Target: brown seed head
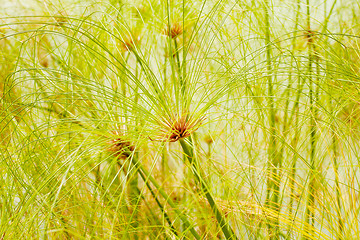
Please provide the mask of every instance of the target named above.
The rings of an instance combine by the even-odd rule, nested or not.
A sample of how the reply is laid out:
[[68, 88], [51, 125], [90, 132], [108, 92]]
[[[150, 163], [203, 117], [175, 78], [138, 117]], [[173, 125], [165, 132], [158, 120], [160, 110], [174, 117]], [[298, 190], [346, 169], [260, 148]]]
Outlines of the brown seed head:
[[168, 26], [165, 27], [163, 31], [163, 34], [172, 38], [173, 39], [177, 38], [179, 36], [183, 33], [183, 28], [181, 24], [177, 22], [174, 22], [170, 27]]
[[55, 22], [56, 20], [56, 25], [58, 26], [62, 26], [68, 22], [69, 18], [68, 19], [67, 15], [65, 11], [59, 11], [55, 17], [54, 15]]
[[185, 138], [191, 135], [191, 133], [192, 133], [198, 129], [200, 125], [204, 118], [201, 118], [195, 119], [191, 116], [185, 113], [180, 116], [174, 117], [169, 118], [171, 119], [164, 119], [160, 123], [161, 125], [165, 127], [165, 129], [160, 131], [162, 132], [157, 139], [154, 139], [154, 141], [169, 142], [174, 142], [182, 138]]
[[213, 143], [213, 138], [209, 135], [208, 135], [204, 137], [204, 141], [208, 144], [209, 144], [209, 145]]
[[305, 32], [305, 36], [308, 42], [309, 43], [313, 43], [315, 36], [315, 32], [311, 30], [306, 30]]
[[37, 42], [37, 48], [38, 52], [37, 55], [39, 62], [41, 66], [46, 68], [49, 67], [50, 60], [50, 56], [51, 52], [49, 49], [51, 48], [51, 45], [46, 35], [41, 35], [43, 36], [40, 36]]
[[137, 46], [139, 46], [140, 42], [140, 36], [133, 36], [135, 37], [130, 36], [128, 37], [126, 37], [121, 43], [121, 48], [125, 51], [134, 51]]
[[135, 149], [135, 148], [129, 141], [125, 140], [123, 136], [121, 136], [117, 133], [119, 132], [114, 132], [114, 134], [118, 135], [114, 138], [108, 141], [109, 146], [107, 150], [115, 154], [117, 157], [122, 158], [126, 158], [130, 156], [131, 154]]

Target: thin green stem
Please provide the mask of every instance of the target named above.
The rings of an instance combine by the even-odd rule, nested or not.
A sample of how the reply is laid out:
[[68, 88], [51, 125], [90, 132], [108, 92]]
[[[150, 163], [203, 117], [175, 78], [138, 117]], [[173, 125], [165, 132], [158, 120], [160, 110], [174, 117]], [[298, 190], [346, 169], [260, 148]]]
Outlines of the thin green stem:
[[[131, 170], [135, 170], [129, 166], [129, 173], [127, 181], [129, 182], [128, 191], [129, 199], [131, 210], [131, 219], [130, 217], [131, 226], [133, 229], [137, 229], [139, 225], [138, 222], [139, 216], [138, 206], [140, 202], [141, 198], [140, 193], [138, 190], [138, 175], [136, 170], [134, 174], [131, 174]], [[134, 96], [134, 102], [137, 106], [139, 99], [138, 86], [136, 85]], [[123, 90], [123, 95], [125, 98], [126, 94], [126, 84], [125, 86], [126, 76], [121, 82], [124, 84], [122, 88]], [[125, 119], [126, 123], [127, 121], [127, 109], [125, 105], [124, 103], [123, 108]], [[138, 78], [139, 76], [138, 70], [138, 66], [136, 63], [135, 73], [135, 77]], [[136, 231], [135, 231], [133, 235], [133, 236], [135, 240], [139, 239], [139, 237]], [[139, 151], [134, 152], [134, 156], [137, 160], [139, 157]], [[139, 123], [137, 117], [135, 120], [136, 127]], [[160, 204], [159, 206], [162, 211], [163, 211]], [[170, 223], [170, 227], [171, 225], [171, 221], [169, 221]], [[127, 64], [127, 61], [128, 57], [127, 57], [126, 62]]]
[[[312, 66], [314, 58], [314, 43], [313, 45], [314, 37], [310, 25], [310, 4], [309, 0], [307, 0], [306, 4], [307, 8], [307, 30], [308, 52], [308, 64], [307, 75], [309, 82], [309, 91], [310, 117], [310, 161], [308, 194], [305, 213], [305, 222], [309, 225], [308, 235], [312, 235], [314, 223], [314, 211], [313, 211], [315, 203], [315, 185], [316, 177], [315, 172], [316, 168], [315, 163], [316, 145], [317, 141], [316, 125], [317, 111], [315, 107], [317, 95], [317, 89], [314, 93], [314, 86], [313, 73]], [[306, 239], [309, 237], [303, 237]]]
[[[339, 240], [343, 239], [344, 222], [342, 216], [341, 192], [339, 178], [339, 174], [338, 151], [338, 140], [336, 136], [335, 122], [333, 118], [331, 124], [330, 131], [332, 140], [331, 147], [333, 153], [332, 160], [334, 170], [335, 178], [336, 198], [337, 210], [336, 208], [337, 215], [338, 235], [337, 239]], [[332, 5], [328, 14], [327, 11], [327, 1], [325, 1], [324, 8], [324, 16], [326, 16], [325, 23], [322, 32], [328, 31], [327, 27], [330, 17], [332, 14], [337, 1], [335, 0]], [[335, 113], [334, 108], [333, 97], [330, 85], [329, 84], [328, 93], [328, 101], [330, 116], [334, 118]], [[328, 71], [327, 70], [328, 66], [329, 65], [325, 64], [326, 70], [325, 72], [327, 76]], [[327, 53], [325, 53], [325, 59], [327, 59]], [[325, 41], [328, 44], [327, 38]], [[328, 77], [325, 78], [328, 79]]]
[[[177, 69], [177, 73], [179, 80], [180, 89], [181, 97], [180, 99], [186, 100], [186, 87], [185, 76], [183, 76], [183, 73], [180, 61], [180, 56], [178, 46], [176, 39], [174, 39], [175, 62], [176, 62]], [[185, 102], [186, 104], [186, 101]]]
[[[137, 172], [143, 180], [145, 183], [152, 196], [155, 200], [160, 209], [164, 215], [165, 218], [170, 227], [171, 231], [177, 236], [178, 236], [178, 234], [171, 221], [170, 218], [166, 212], [164, 207], [159, 200], [157, 196], [151, 186], [147, 180], [147, 176], [143, 174], [145, 173], [136, 167], [138, 166], [137, 162], [138, 163], [136, 156], [134, 156], [132, 160], [134, 167]], [[138, 194], [140, 194], [140, 192], [137, 186], [136, 187], [137, 192], [138, 190]]]
[[264, 4], [265, 16], [265, 34], [266, 56], [267, 77], [268, 93], [269, 122], [269, 135], [268, 164], [267, 173], [268, 171], [267, 182], [267, 187], [265, 204], [273, 211], [276, 213], [276, 216], [272, 216], [271, 220], [268, 220], [267, 224], [268, 226], [270, 239], [279, 239], [279, 220], [278, 215], [280, 210], [279, 201], [279, 191], [281, 179], [278, 172], [281, 166], [281, 158], [278, 151], [277, 147], [276, 128], [276, 112], [275, 108], [273, 87], [272, 70], [271, 50], [270, 31], [271, 31], [269, 11], [269, 2], [270, 1], [266, 0]]
[[237, 239], [237, 238], [233, 231], [219, 210], [210, 192], [210, 190], [203, 178], [201, 174], [199, 166], [195, 156], [194, 153], [193, 147], [189, 144], [183, 139], [180, 139], [180, 143], [186, 157], [189, 162], [192, 171], [194, 175], [196, 180], [200, 186], [202, 191], [211, 207], [212, 210], [215, 215], [215, 216], [226, 239], [230, 239], [233, 240]]
[[193, 227], [184, 215], [183, 213], [178, 210], [176, 205], [171, 199], [165, 192], [157, 182], [148, 172], [141, 164], [139, 161], [138, 161], [133, 157], [131, 158], [132, 162], [138, 171], [141, 177], [146, 184], [148, 188], [150, 187], [149, 182], [150, 181], [155, 187], [160, 194], [166, 201], [174, 210], [179, 217], [183, 222], [185, 226], [189, 229], [192, 234], [197, 240], [201, 239], [200, 237]]

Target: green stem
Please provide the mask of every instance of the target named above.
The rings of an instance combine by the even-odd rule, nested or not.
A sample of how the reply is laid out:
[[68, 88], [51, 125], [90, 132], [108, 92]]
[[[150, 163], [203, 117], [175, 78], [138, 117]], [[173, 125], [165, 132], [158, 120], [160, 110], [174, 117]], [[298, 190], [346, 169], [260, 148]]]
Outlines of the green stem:
[[185, 96], [186, 86], [184, 79], [182, 75], [180, 60], [178, 45], [176, 39], [174, 39], [174, 45], [175, 51], [176, 63], [178, 74], [179, 81], [181, 89], [180, 88], [181, 94], [181, 99], [185, 99], [184, 96]]
[[[146, 175], [144, 175], [144, 172], [140, 171], [139, 171], [137, 162], [138, 162], [134, 155], [132, 162], [133, 163], [135, 168], [145, 183], [152, 196], [155, 200], [161, 211], [163, 212], [164, 216], [172, 231], [176, 236], [178, 235], [177, 232], [172, 223], [169, 216], [168, 215], [165, 211], [165, 209], [161, 203], [160, 202], [151, 186], [147, 180]], [[140, 192], [136, 185], [137, 192], [138, 190], [139, 194]]]
[[208, 203], [209, 203], [214, 214], [227, 240], [228, 239], [234, 240], [237, 239], [237, 238], [233, 231], [222, 215], [217, 206], [212, 196], [211, 195], [209, 188], [202, 177], [201, 174], [199, 166], [196, 160], [196, 158], [194, 154], [193, 147], [187, 143], [184, 139], [180, 139], [180, 143], [188, 161], [189, 161], [191, 169], [196, 179], [207, 199]]
[[[107, 205], [112, 205], [113, 201], [107, 196], [107, 191], [105, 187], [103, 186], [102, 181], [100, 174], [100, 166], [99, 166], [95, 169], [94, 173], [95, 177], [95, 183], [96, 188], [100, 190], [102, 192], [104, 201], [107, 201]], [[172, 225], [172, 224], [167, 214], [164, 209], [164, 208], [158, 199], [156, 195], [149, 184], [147, 182], [146, 184], [147, 186], [153, 198], [154, 198], [160, 209], [163, 213], [171, 229], [176, 236], [178, 234]], [[138, 197], [142, 199], [149, 210], [151, 215], [155, 221], [159, 224], [161, 224], [161, 222], [155, 215], [153, 211], [150, 207], [145, 200], [146, 200], [145, 196], [141, 193], [140, 189], [136, 186], [136, 189], [133, 190], [138, 192], [137, 193]], [[118, 162], [117, 163], [121, 169], [122, 168], [124, 167]], [[131, 220], [133, 217], [132, 215]], [[137, 203], [136, 206], [138, 205]]]
[[[315, 90], [315, 97], [313, 88], [314, 82], [312, 76], [312, 65], [314, 56], [313, 51], [314, 46], [313, 43], [313, 35], [311, 31], [310, 24], [310, 5], [309, 0], [307, 0], [307, 19], [308, 55], [309, 60], [308, 64], [308, 68], [307, 73], [308, 71], [309, 85], [309, 93], [310, 115], [311, 113], [310, 122], [310, 160], [309, 179], [308, 194], [305, 213], [305, 222], [310, 226], [309, 233], [310, 237], [313, 230], [314, 223], [314, 214], [313, 210], [315, 202], [315, 169], [315, 164], [316, 142], [317, 142], [316, 135], [316, 124], [317, 112], [314, 106], [316, 102], [317, 94]], [[306, 239], [308, 237], [303, 237]]]
[[[341, 214], [342, 205], [341, 204], [341, 194], [339, 181], [339, 177], [338, 168], [339, 168], [338, 161], [338, 155], [337, 144], [338, 146], [337, 139], [335, 133], [335, 128], [333, 122], [331, 126], [332, 140], [332, 145], [333, 157], [332, 159], [334, 168], [335, 180], [336, 196], [337, 204], [337, 208], [338, 228], [339, 232], [337, 240], [338, 239], [343, 239], [342, 236], [344, 227], [344, 223]], [[333, 103], [329, 103], [331, 104], [330, 107]]]
[[[138, 191], [138, 174], [134, 173], [135, 174], [131, 174], [131, 170], [133, 169], [129, 166], [129, 173], [128, 178], [129, 186], [128, 191], [129, 189], [128, 195], [132, 214], [130, 220], [132, 229], [137, 229], [139, 224], [138, 223], [139, 216], [138, 207], [140, 200], [141, 200], [140, 191]], [[136, 85], [134, 95], [134, 102], [137, 106], [139, 100], [138, 85]], [[125, 98], [126, 94], [126, 76], [122, 81], [123, 84], [122, 89], [122, 93]], [[125, 122], [127, 122], [127, 109], [124, 103], [123, 105], [123, 109], [125, 118]], [[136, 64], [135, 71], [135, 78], [138, 79], [138, 64]], [[139, 239], [139, 237], [136, 231], [132, 234], [135, 240]], [[134, 154], [134, 158], [138, 159], [139, 157], [139, 153], [137, 150]], [[136, 127], [138, 124], [138, 120], [136, 117], [135, 122]], [[127, 61], [128, 57], [127, 57], [126, 62], [127, 64]], [[130, 55], [129, 53], [128, 56]]]
[[[290, 112], [292, 114], [288, 118], [288, 111], [290, 99], [289, 93], [290, 94], [291, 85], [292, 71], [290, 71], [289, 76], [289, 84], [287, 88], [286, 104], [283, 128], [284, 140], [290, 131], [288, 131], [290, 125], [294, 124], [295, 130], [295, 135], [291, 143], [292, 148], [296, 149], [297, 145], [297, 141], [299, 137], [298, 117], [295, 117], [295, 121], [293, 124], [293, 119], [294, 115], [298, 115], [299, 110], [298, 106], [300, 97], [302, 91], [304, 80], [303, 82], [298, 74], [298, 82], [297, 80], [298, 89], [295, 102], [293, 107]], [[294, 155], [291, 162], [289, 177], [290, 197], [288, 208], [290, 218], [292, 218], [293, 212], [293, 207], [295, 196], [295, 184], [296, 170], [297, 156]], [[300, 0], [297, 0], [297, 5], [294, 29], [292, 43], [292, 49], [293, 55], [296, 45], [296, 40], [299, 23], [299, 17], [301, 5], [300, 4]], [[292, 224], [289, 224], [287, 232], [287, 236], [291, 236]], [[281, 156], [283, 156], [283, 152], [285, 148], [284, 144], [281, 149]], [[291, 63], [290, 65], [292, 69], [293, 62], [293, 58], [291, 58]]]
[[[336, 137], [336, 132], [334, 120], [332, 120], [331, 123], [331, 129], [332, 147], [333, 155], [332, 160], [334, 168], [335, 179], [336, 197], [337, 211], [336, 209], [338, 221], [338, 229], [339, 233], [337, 238], [338, 240], [343, 239], [342, 235], [343, 235], [344, 224], [343, 219], [341, 215], [342, 208], [341, 201], [341, 194], [339, 181], [339, 177], [338, 168], [339, 168], [338, 161], [338, 152], [337, 148], [338, 144], [338, 141]], [[325, 23], [322, 32], [323, 32], [327, 31], [327, 27], [330, 17], [331, 16], [337, 1], [335, 0], [332, 5], [330, 10], [328, 14], [326, 10], [327, 1], [325, 1], [324, 8], [325, 11], [324, 16], [326, 16]], [[333, 108], [332, 96], [330, 86], [328, 90], [329, 93], [328, 98], [328, 102], [330, 110], [329, 112], [330, 112], [332, 117], [334, 116], [335, 112]], [[327, 56], [325, 56], [325, 59], [327, 59]], [[328, 70], [324, 72], [328, 73]], [[326, 64], [326, 68], [328, 67]], [[327, 77], [324, 79], [328, 79]]]
[[[138, 174], [134, 173], [135, 174], [131, 174], [132, 170], [130, 166], [129, 168], [129, 173], [127, 181], [129, 182], [128, 193], [130, 208], [131, 216], [129, 220], [131, 224], [131, 227], [135, 230], [138, 228], [139, 224], [138, 225], [139, 213], [138, 206], [139, 206], [141, 198], [140, 192], [138, 189]], [[139, 237], [136, 231], [134, 231], [133, 236], [134, 239], [139, 239]], [[134, 153], [134, 157], [138, 158], [138, 152]]]
[[133, 157], [131, 158], [132, 162], [136, 168], [144, 182], [145, 182], [150, 191], [150, 188], [149, 181], [153, 184], [160, 194], [166, 201], [174, 210], [184, 224], [190, 231], [195, 238], [195, 239], [199, 240], [201, 238], [200, 237], [193, 227], [191, 225], [187, 219], [183, 214], [183, 213], [178, 210], [176, 205], [171, 199], [165, 192], [157, 182], [137, 160]]
[[[268, 156], [269, 156], [267, 173], [268, 171], [267, 181], [266, 206], [276, 213], [280, 212], [279, 200], [280, 176], [278, 172], [281, 165], [281, 160], [277, 149], [276, 128], [276, 122], [275, 118], [276, 114], [274, 99], [272, 76], [271, 50], [270, 33], [270, 24], [268, 8], [269, 8], [269, 1], [267, 0], [264, 5], [265, 13], [265, 36], [266, 52], [267, 74], [268, 96], [270, 134]], [[270, 239], [279, 239], [279, 220], [278, 216], [272, 216], [271, 220], [269, 220], [267, 224], [268, 226]]]

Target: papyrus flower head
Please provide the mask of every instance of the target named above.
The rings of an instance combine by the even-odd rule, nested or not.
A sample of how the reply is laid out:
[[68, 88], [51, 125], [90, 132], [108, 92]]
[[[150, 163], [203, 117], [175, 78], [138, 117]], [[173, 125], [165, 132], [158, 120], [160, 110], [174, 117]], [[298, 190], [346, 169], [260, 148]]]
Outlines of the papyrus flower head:
[[172, 38], [173, 39], [177, 38], [179, 36], [183, 33], [183, 27], [180, 23], [176, 22], [175, 22], [170, 25], [171, 26], [166, 26], [163, 31], [163, 34]]
[[131, 154], [135, 149], [135, 147], [129, 142], [131, 141], [126, 140], [124, 134], [123, 134], [119, 131], [115, 131], [112, 133], [113, 135], [109, 141], [108, 142], [108, 151], [113, 153], [116, 156], [120, 158], [126, 158], [130, 156]]
[[185, 138], [191, 135], [195, 131], [199, 128], [204, 118], [202, 117], [198, 118], [191, 115], [187, 113], [182, 114], [173, 116], [169, 118], [163, 118], [159, 122], [161, 127], [160, 132], [161, 132], [156, 138], [151, 140], [157, 141], [168, 142], [174, 142], [182, 138]]

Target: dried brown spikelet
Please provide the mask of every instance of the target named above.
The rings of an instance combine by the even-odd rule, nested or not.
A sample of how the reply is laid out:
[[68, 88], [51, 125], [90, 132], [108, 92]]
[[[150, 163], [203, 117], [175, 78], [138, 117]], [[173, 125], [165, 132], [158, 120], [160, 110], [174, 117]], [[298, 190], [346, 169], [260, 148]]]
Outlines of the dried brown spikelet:
[[114, 138], [108, 141], [108, 144], [109, 146], [107, 150], [112, 153], [119, 158], [126, 158], [130, 156], [131, 154], [135, 149], [135, 148], [130, 142], [130, 141], [125, 140], [124, 137], [119, 134], [117, 131], [112, 133], [116, 135], [116, 138]]
[[308, 43], [313, 43], [315, 36], [316, 32], [315, 34], [315, 31], [310, 30], [306, 30], [305, 33], [305, 38], [307, 39]]
[[38, 52], [37, 54], [40, 65], [46, 68], [49, 66], [50, 58], [50, 54], [48, 49], [49, 49], [51, 45], [46, 35], [42, 35], [39, 39], [37, 43], [38, 45]]
[[213, 138], [209, 135], [207, 135], [204, 137], [204, 141], [208, 144], [212, 144], [214, 142]]
[[314, 44], [318, 34], [317, 31], [312, 30], [308, 29], [309, 30], [304, 30], [301, 35], [296, 38], [296, 42], [295, 49], [298, 50], [302, 51], [304, 50], [310, 45]]
[[177, 22], [175, 22], [170, 26], [166, 26], [164, 30], [163, 29], [163, 34], [172, 38], [173, 39], [175, 39], [183, 33], [183, 28], [181, 24]]
[[140, 41], [140, 36], [129, 36], [125, 38], [123, 39], [125, 40], [121, 41], [121, 47], [123, 51], [133, 51], [135, 50], [138, 45], [139, 47]]
[[69, 20], [65, 11], [59, 11], [55, 17], [54, 15], [55, 22], [56, 20], [56, 25], [58, 26], [62, 26], [66, 23], [69, 21], [67, 20]]
[[189, 136], [200, 127], [201, 124], [204, 119], [203, 117], [195, 119], [194, 117], [186, 113], [181, 114], [183, 115], [178, 116], [170, 117], [170, 119], [164, 119], [164, 118], [159, 122], [162, 127], [163, 125], [164, 129], [160, 131], [163, 132], [155, 139], [150, 139], [154, 141], [169, 142], [174, 142], [179, 140], [180, 139], [185, 138]]
[[40, 65], [46, 68], [49, 66], [49, 60], [47, 56], [45, 55], [41, 55], [43, 54], [39, 55], [38, 56]]
[[[11, 28], [9, 28], [5, 26], [6, 27], [0, 27], [0, 49], [3, 53], [6, 48], [7, 51], [8, 40], [6, 36], [5, 38], [6, 34], [6, 31], [4, 30], [9, 29]], [[0, 24], [4, 25], [6, 24], [1, 21], [0, 20]]]

